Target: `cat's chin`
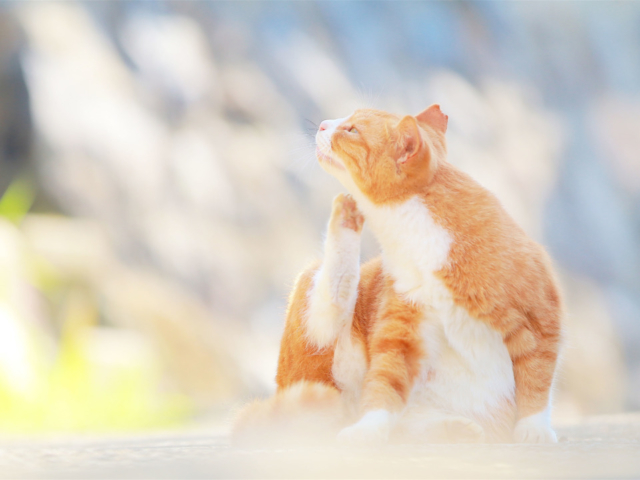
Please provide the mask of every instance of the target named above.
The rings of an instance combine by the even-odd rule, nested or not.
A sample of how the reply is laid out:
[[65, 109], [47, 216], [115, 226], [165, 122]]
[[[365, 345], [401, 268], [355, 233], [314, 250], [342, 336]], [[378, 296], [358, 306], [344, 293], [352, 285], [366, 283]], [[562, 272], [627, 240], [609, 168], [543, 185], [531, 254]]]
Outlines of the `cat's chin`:
[[331, 156], [321, 151], [320, 147], [316, 147], [316, 156], [321, 166], [327, 171], [332, 174], [336, 171], [342, 172], [346, 172], [346, 168], [337, 160]]

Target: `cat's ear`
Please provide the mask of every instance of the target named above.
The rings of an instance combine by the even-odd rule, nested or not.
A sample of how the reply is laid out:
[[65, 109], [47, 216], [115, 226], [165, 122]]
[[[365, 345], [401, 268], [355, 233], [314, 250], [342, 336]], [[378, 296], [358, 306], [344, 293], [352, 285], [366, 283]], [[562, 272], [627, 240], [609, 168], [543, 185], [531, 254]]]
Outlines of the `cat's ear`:
[[399, 135], [398, 144], [398, 153], [397, 162], [400, 164], [404, 164], [416, 156], [416, 154], [422, 149], [423, 142], [417, 122], [415, 117], [410, 116], [405, 116], [396, 127]]
[[425, 110], [416, 116], [417, 120], [428, 125], [435, 130], [443, 134], [445, 133], [447, 128], [448, 122], [448, 115], [443, 114], [438, 104], [434, 104], [429, 107]]

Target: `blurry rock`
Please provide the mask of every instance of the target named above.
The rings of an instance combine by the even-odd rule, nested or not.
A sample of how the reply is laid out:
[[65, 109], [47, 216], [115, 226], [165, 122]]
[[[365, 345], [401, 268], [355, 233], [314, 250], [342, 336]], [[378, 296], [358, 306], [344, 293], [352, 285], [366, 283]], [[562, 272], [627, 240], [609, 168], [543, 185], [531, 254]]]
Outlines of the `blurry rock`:
[[29, 96], [20, 62], [20, 56], [25, 48], [25, 39], [20, 27], [13, 14], [12, 10], [5, 7], [0, 7], [0, 195], [4, 191], [18, 173], [30, 166], [30, 157], [32, 136], [29, 106]]
[[22, 222], [20, 227], [31, 248], [49, 262], [62, 275], [68, 280], [73, 280], [84, 283], [100, 281], [103, 276], [108, 275], [113, 268], [115, 259], [103, 226], [98, 221], [87, 219], [77, 219], [71, 220], [63, 216], [51, 215], [28, 215]]
[[25, 261], [26, 251], [20, 231], [11, 223], [0, 216], [0, 286], [1, 292], [5, 298], [15, 298], [14, 292], [11, 289], [15, 286], [17, 279], [25, 277]]
[[161, 375], [161, 361], [152, 341], [145, 335], [130, 329], [121, 329], [109, 327], [96, 327], [88, 328], [83, 340], [86, 345], [87, 353], [90, 362], [100, 368], [108, 365], [110, 370], [115, 368], [126, 369], [138, 369], [143, 371], [141, 377], [154, 378]]
[[226, 401], [239, 393], [244, 385], [236, 360], [228, 351], [234, 348], [236, 334], [230, 329], [222, 329], [220, 325], [215, 326], [209, 312], [197, 299], [171, 282], [148, 273], [123, 269], [108, 279], [99, 287], [103, 300], [107, 317], [112, 323], [141, 332], [153, 340], [158, 349], [165, 368], [170, 374], [171, 383], [180, 391], [190, 396], [201, 407], [211, 407], [215, 402]]
[[21, 397], [26, 401], [30, 401], [37, 397], [43, 385], [42, 370], [50, 353], [47, 335], [51, 332], [42, 321], [39, 300], [29, 282], [31, 278], [30, 263], [30, 252], [20, 231], [12, 224], [0, 217], [0, 398], [0, 403], [5, 402], [13, 396]]
[[277, 64], [295, 84], [297, 88], [304, 92], [320, 109], [322, 113], [331, 118], [339, 118], [359, 107], [356, 92], [337, 60], [315, 39], [301, 32], [293, 32], [291, 38], [278, 38], [273, 43]]
[[[40, 164], [42, 174], [47, 180], [43, 185], [65, 210], [77, 214], [91, 214], [107, 221], [132, 218], [157, 204], [163, 196], [164, 169], [157, 167], [164, 157], [166, 128], [136, 96], [135, 82], [107, 39], [97, 29], [86, 11], [76, 3], [30, 4], [19, 10], [19, 17], [30, 43], [30, 49], [25, 53], [23, 62], [32, 99], [32, 114], [42, 142], [42, 153], [49, 151], [48, 161]], [[118, 207], [123, 204], [135, 207], [125, 211]]]
[[16, 310], [7, 305], [4, 301], [0, 300], [0, 394], [11, 394], [19, 396], [25, 399], [33, 399], [38, 392], [40, 378], [38, 378], [38, 363], [41, 359], [36, 336], [29, 328], [28, 324], [17, 314]]
[[605, 157], [611, 162], [612, 170], [620, 184], [635, 195], [640, 197], [640, 98], [631, 99], [621, 96], [609, 96], [596, 101], [589, 116], [589, 120], [594, 135]]
[[640, 342], [640, 303], [634, 292], [621, 286], [608, 286], [604, 293], [608, 301], [609, 309], [616, 320], [616, 328], [619, 340], [623, 347], [624, 353], [625, 366], [629, 375], [626, 386], [627, 396], [626, 408], [636, 410], [640, 409], [640, 350], [638, 346]]
[[[271, 252], [287, 250], [287, 281], [315, 248], [302, 203], [290, 191], [290, 174], [282, 168], [285, 146], [280, 139], [283, 125], [257, 126], [230, 123], [222, 116], [226, 106], [218, 107], [217, 100], [207, 101], [209, 93], [215, 97], [216, 67], [206, 52], [205, 37], [198, 24], [183, 18], [134, 16], [122, 31], [124, 45], [141, 68], [137, 73], [129, 71], [112, 43], [104, 36], [88, 13], [78, 4], [32, 4], [18, 10], [31, 46], [23, 61], [33, 99], [32, 109], [41, 147], [39, 169], [44, 186], [66, 213], [97, 219], [113, 237], [121, 254], [152, 266], [177, 279], [226, 316], [247, 318], [273, 288], [270, 265], [281, 263]], [[148, 96], [158, 96], [160, 103], [169, 85], [188, 101], [180, 118], [168, 117]], [[182, 48], [196, 48], [173, 71], [170, 67]], [[273, 92], [266, 99], [275, 110], [286, 111], [276, 104], [284, 99]], [[168, 46], [159, 50], [153, 39], [160, 35]], [[289, 224], [286, 232], [276, 227], [279, 219]], [[154, 90], [144, 89], [149, 82], [163, 85]], [[230, 94], [228, 101], [238, 104], [243, 101]]]
[[626, 386], [628, 373], [624, 360], [623, 350], [607, 305], [607, 300], [596, 284], [588, 280], [564, 273], [562, 279], [566, 304], [565, 328], [563, 346], [557, 377], [556, 391], [554, 400], [557, 408], [554, 414], [556, 420], [563, 421], [574, 420], [589, 415], [623, 412], [626, 406], [627, 390]]
[[173, 101], [174, 111], [167, 111], [173, 118], [178, 119], [185, 109], [197, 102], [212, 101], [214, 105], [219, 103], [220, 91], [217, 81], [217, 75], [205, 34], [193, 19], [183, 16], [144, 13], [141, 11], [126, 18], [120, 36], [125, 49], [140, 71], [141, 78], [147, 86], [157, 90], [155, 98]]
[[[31, 215], [23, 221], [22, 228], [30, 248], [51, 265], [58, 277], [89, 290], [99, 300], [100, 314], [111, 325], [136, 331], [150, 339], [162, 360], [164, 372], [168, 372], [173, 388], [192, 397], [200, 407], [209, 407], [215, 402], [230, 398], [242, 388], [244, 379], [238, 370], [237, 359], [232, 355], [235, 334], [231, 328], [222, 329], [202, 302], [175, 283], [148, 272], [125, 265], [117, 260], [103, 230], [93, 221], [71, 219], [57, 216]], [[75, 315], [86, 320], [87, 315]]]

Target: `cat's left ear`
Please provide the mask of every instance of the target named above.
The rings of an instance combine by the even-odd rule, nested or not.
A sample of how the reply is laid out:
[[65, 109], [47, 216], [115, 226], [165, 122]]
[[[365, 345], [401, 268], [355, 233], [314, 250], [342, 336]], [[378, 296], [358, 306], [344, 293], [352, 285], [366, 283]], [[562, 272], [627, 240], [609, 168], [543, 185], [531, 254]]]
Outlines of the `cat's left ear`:
[[443, 134], [446, 132], [448, 123], [448, 115], [443, 114], [438, 104], [434, 104], [429, 107], [415, 117], [420, 122], [427, 124], [435, 130]]
[[404, 164], [416, 156], [423, 146], [423, 142], [417, 122], [415, 117], [410, 116], [405, 116], [396, 127], [399, 134], [399, 148], [397, 160], [398, 164]]

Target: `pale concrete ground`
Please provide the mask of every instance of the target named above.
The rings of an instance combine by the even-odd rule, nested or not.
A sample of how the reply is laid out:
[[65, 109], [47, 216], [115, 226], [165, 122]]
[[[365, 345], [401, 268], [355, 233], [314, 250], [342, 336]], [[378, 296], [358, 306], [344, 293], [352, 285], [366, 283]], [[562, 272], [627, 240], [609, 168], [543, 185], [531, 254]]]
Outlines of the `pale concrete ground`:
[[640, 413], [594, 417], [577, 425], [557, 427], [560, 443], [553, 445], [429, 445], [417, 446], [395, 445], [377, 450], [350, 450], [334, 448], [316, 448], [244, 450], [230, 447], [224, 434], [213, 432], [181, 432], [132, 437], [73, 438], [44, 440], [4, 439], [0, 444], [0, 477], [7, 478], [410, 478], [640, 478]]

